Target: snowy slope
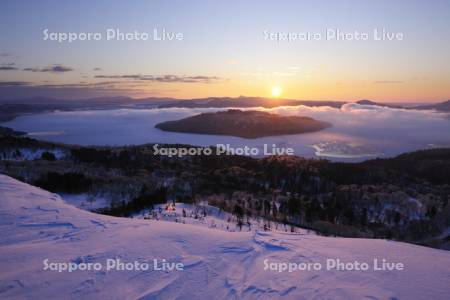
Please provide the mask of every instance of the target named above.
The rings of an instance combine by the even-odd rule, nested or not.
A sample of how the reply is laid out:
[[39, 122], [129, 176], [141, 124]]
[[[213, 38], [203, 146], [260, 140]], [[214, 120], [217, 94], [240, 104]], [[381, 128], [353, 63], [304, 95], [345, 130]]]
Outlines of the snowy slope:
[[[115, 218], [87, 212], [67, 204], [58, 196], [0, 174], [0, 299], [222, 299], [416, 299], [447, 299], [450, 292], [450, 252], [383, 240], [328, 238], [314, 235], [265, 232], [229, 232], [195, 225], [149, 220]], [[75, 271], [71, 273], [43, 270], [43, 260], [47, 258], [54, 262], [103, 262], [109, 258], [119, 258], [125, 261], [147, 261], [157, 258], [184, 263], [184, 271]], [[280, 273], [264, 269], [264, 259], [276, 262], [323, 262], [329, 258], [338, 258], [344, 261], [371, 261], [376, 258], [405, 263], [405, 271], [301, 271]]]

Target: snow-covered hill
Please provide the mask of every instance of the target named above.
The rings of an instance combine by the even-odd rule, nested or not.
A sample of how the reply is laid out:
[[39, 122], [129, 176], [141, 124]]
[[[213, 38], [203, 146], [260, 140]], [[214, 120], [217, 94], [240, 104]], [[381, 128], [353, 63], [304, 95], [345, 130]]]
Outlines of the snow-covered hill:
[[[7, 299], [192, 299], [443, 299], [447, 299], [450, 292], [450, 252], [383, 240], [332, 238], [306, 234], [294, 234], [279, 232], [230, 232], [195, 225], [151, 220], [115, 218], [87, 212], [67, 204], [58, 196], [0, 174], [0, 299]], [[348, 271], [326, 270], [326, 261], [339, 259], [343, 262], [366, 262], [371, 266], [374, 259], [383, 259], [404, 264], [404, 271]], [[123, 262], [153, 262], [154, 259], [183, 264], [184, 270], [164, 271], [155, 270], [139, 271], [105, 270], [107, 259], [119, 259]], [[265, 269], [268, 263], [273, 267], [282, 262], [300, 264], [317, 263], [324, 268], [319, 271], [305, 271], [281, 272]], [[49, 262], [85, 266], [94, 264], [102, 266], [100, 270], [61, 272], [44, 269], [46, 258]]]

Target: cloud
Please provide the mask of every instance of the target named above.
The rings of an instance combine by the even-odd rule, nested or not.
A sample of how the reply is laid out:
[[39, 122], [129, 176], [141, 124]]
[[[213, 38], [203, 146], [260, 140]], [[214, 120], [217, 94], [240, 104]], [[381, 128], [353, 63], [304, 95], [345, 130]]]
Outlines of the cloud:
[[3, 63], [0, 67], [0, 71], [9, 71], [18, 70], [18, 68], [14, 67], [15, 63], [11, 62], [13, 63]]
[[76, 99], [96, 97], [119, 96], [141, 97], [150, 94], [154, 96], [162, 95], [174, 91], [166, 89], [162, 90], [158, 89], [150, 89], [145, 82], [109, 80], [110, 81], [88, 82], [83, 81], [72, 83], [53, 83], [46, 81], [40, 83], [20, 81], [0, 81], [0, 100], [5, 100], [36, 97], [46, 97], [62, 99]]
[[50, 66], [42, 68], [24, 68], [23, 71], [40, 72], [60, 73], [69, 72], [74, 70], [75, 69], [66, 66], [60, 65], [52, 65], [54, 66]]
[[36, 85], [37, 87], [56, 88], [84, 88], [105, 87], [114, 87], [117, 85], [123, 85], [123, 82], [119, 81], [104, 81], [100, 82], [91, 83], [85, 82], [72, 83], [64, 84], [54, 84]]
[[29, 82], [17, 81], [0, 81], [0, 87], [14, 87], [25, 86], [29, 86], [30, 84]]
[[312, 117], [316, 119], [327, 121], [333, 124], [333, 128], [328, 131], [365, 139], [377, 140], [381, 143], [387, 142], [394, 144], [399, 140], [413, 144], [420, 140], [424, 147], [429, 143], [450, 142], [450, 137], [447, 132], [450, 132], [450, 121], [447, 119], [448, 115], [431, 111], [412, 110], [371, 105], [362, 105], [355, 103], [346, 103], [339, 109], [328, 107], [307, 107], [303, 106], [293, 107], [282, 107], [270, 109], [270, 111], [286, 115], [304, 115]]
[[45, 84], [38, 84], [29, 82], [21, 81], [0, 81], [0, 87], [30, 87], [38, 89], [41, 88], [83, 88], [106, 87], [112, 87], [118, 84], [123, 85], [123, 82], [119, 81], [106, 81], [91, 83], [83, 82], [63, 84], [52, 84], [44, 80]]
[[98, 67], [97, 67], [92, 70], [94, 71], [102, 71], [102, 68]]
[[211, 83], [223, 80], [222, 78], [215, 76], [188, 76], [166, 75], [162, 75], [158, 76], [152, 75], [130, 74], [132, 75], [96, 75], [95, 78], [110, 79], [121, 79], [138, 80], [155, 82], [174, 83], [176, 82], [181, 83]]
[[15, 67], [11, 66], [0, 66], [0, 71], [10, 71], [19, 70]]
[[0, 57], [7, 57], [12, 56], [10, 53], [6, 52], [1, 52], [0, 55]]
[[375, 81], [372, 83], [377, 84], [400, 84], [404, 82], [402, 81], [394, 81], [386, 80], [382, 80], [380, 81]]

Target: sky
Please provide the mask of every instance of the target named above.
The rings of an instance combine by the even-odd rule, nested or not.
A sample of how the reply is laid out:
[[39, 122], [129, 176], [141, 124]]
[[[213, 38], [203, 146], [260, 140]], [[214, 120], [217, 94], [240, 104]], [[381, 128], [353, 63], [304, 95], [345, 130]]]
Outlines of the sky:
[[[329, 1], [150, 1], [28, 1], [19, 0], [1, 3], [0, 15], [0, 98], [24, 98], [40, 96], [67, 98], [80, 98], [119, 95], [135, 97], [170, 97], [186, 99], [219, 96], [237, 97], [241, 95], [271, 97], [275, 86], [282, 93], [278, 97], [309, 100], [351, 100], [368, 99], [385, 102], [436, 102], [450, 100], [450, 1], [363, 1], [359, 0]], [[107, 39], [107, 29], [118, 30], [123, 33], [136, 31], [148, 34], [148, 40], [127, 40]], [[77, 37], [89, 32], [101, 34], [100, 39], [66, 41], [56, 41], [54, 37], [62, 33], [72, 33]], [[167, 37], [182, 34], [182, 39], [154, 40], [154, 29], [161, 38], [164, 29]], [[317, 40], [300, 40], [308, 35], [321, 35]], [[348, 35], [338, 40], [329, 34], [347, 33]], [[298, 40], [276, 40], [288, 34]], [[385, 40], [375, 40], [375, 29], [378, 33]], [[365, 33], [368, 38], [358, 40]], [[383, 31], [390, 33], [382, 36]]]

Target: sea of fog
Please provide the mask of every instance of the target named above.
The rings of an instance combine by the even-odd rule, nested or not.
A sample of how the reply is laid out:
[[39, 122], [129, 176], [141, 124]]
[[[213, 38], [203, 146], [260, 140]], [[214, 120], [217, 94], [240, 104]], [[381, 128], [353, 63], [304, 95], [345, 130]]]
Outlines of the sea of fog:
[[246, 146], [261, 149], [261, 154], [264, 145], [293, 148], [297, 156], [318, 157], [341, 161], [359, 161], [377, 157], [388, 157], [415, 150], [450, 146], [450, 118], [448, 114], [426, 111], [395, 109], [385, 107], [360, 105], [352, 103], [344, 105], [341, 109], [326, 107], [280, 107], [271, 109], [251, 108], [286, 115], [302, 115], [333, 123], [332, 127], [320, 132], [250, 139], [227, 136], [205, 135], [167, 132], [154, 128], [155, 124], [164, 121], [175, 120], [204, 112], [212, 112], [226, 109], [208, 108], [197, 109], [183, 108], [151, 109], [127, 109], [56, 112], [21, 116], [12, 121], [0, 124], [14, 129], [28, 132], [29, 136], [43, 140], [84, 145], [125, 145], [151, 143], [186, 144], [204, 146], [227, 144], [234, 148]]

